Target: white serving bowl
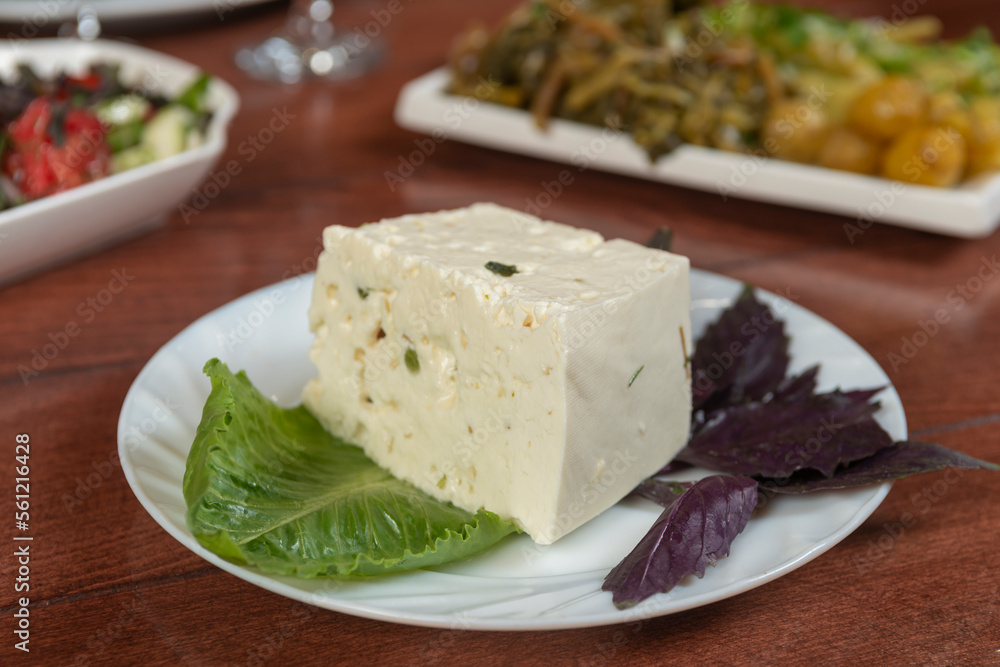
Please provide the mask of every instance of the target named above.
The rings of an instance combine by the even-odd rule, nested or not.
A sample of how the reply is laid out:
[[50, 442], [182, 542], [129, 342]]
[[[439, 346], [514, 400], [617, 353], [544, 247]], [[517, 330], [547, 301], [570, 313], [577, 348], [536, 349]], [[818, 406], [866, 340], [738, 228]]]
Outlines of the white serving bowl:
[[[184, 200], [216, 164], [226, 145], [226, 130], [239, 105], [239, 99], [233, 87], [214, 77], [208, 92], [208, 105], [214, 111], [203, 144], [179, 154], [54, 195], [0, 212], [0, 284], [7, 283], [66, 259], [93, 251], [161, 224], [170, 210]], [[0, 41], [0, 75], [9, 80], [20, 62], [30, 64], [40, 76], [46, 77], [61, 71], [80, 72], [96, 61], [121, 63], [121, 79], [128, 84], [139, 85], [170, 98], [182, 92], [201, 71], [194, 65], [161, 53], [125, 43], [101, 40], [88, 42], [66, 39]]]

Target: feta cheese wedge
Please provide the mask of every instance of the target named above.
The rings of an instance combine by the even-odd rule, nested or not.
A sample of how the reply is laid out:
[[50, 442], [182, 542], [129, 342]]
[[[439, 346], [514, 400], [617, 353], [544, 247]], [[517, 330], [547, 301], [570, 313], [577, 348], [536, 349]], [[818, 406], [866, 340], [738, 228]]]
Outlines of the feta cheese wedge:
[[666, 464], [687, 440], [691, 406], [690, 371], [689, 262], [684, 257], [536, 218], [492, 204], [477, 204], [467, 208], [391, 219], [357, 228], [327, 227], [308, 318], [316, 338], [310, 353], [319, 375], [304, 388], [304, 402], [330, 432], [358, 445], [378, 464], [436, 497], [472, 512], [482, 507], [516, 523], [538, 543], [549, 544], [615, 504], [642, 480]]

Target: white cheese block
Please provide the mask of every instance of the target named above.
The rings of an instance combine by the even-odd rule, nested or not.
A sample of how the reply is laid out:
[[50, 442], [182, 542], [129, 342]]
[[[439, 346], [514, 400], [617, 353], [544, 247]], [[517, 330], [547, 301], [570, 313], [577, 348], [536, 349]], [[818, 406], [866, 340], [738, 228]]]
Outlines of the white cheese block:
[[[308, 318], [316, 337], [310, 353], [319, 375], [304, 388], [304, 402], [330, 432], [358, 445], [378, 464], [436, 497], [473, 512], [482, 507], [514, 522], [540, 544], [549, 544], [615, 504], [641, 481], [667, 463], [687, 440], [691, 405], [690, 380], [689, 264], [686, 258], [623, 240], [605, 241], [599, 234], [531, 217], [493, 204], [477, 204], [464, 209], [390, 219], [356, 228], [327, 227]], [[517, 267], [509, 277], [485, 268], [490, 261]]]

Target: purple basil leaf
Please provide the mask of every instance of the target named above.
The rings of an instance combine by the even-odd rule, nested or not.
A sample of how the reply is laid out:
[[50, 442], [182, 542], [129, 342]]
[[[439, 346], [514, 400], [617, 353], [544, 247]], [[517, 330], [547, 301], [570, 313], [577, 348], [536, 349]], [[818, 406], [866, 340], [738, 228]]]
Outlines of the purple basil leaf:
[[972, 469], [979, 468], [1000, 472], [1000, 465], [977, 459], [937, 444], [907, 441], [897, 443], [866, 458], [852, 463], [841, 469], [830, 479], [809, 471], [795, 474], [787, 480], [761, 480], [761, 492], [795, 494], [828, 489], [838, 489], [870, 485], [922, 473], [938, 471], [948, 467], [954, 467]]
[[787, 402], [792, 402], [804, 400], [813, 395], [816, 387], [818, 374], [820, 367], [817, 363], [799, 375], [787, 378], [777, 387], [771, 399], [772, 401]]
[[613, 592], [613, 603], [620, 609], [632, 606], [654, 594], [671, 591], [687, 574], [703, 575], [707, 566], [728, 555], [731, 543], [743, 530], [757, 502], [757, 481], [745, 477], [718, 475], [702, 479], [686, 490], [674, 504], [663, 512], [632, 552], [607, 575], [601, 589]]
[[[820, 368], [818, 364], [811, 367], [799, 375], [787, 378], [782, 381], [772, 394], [768, 395], [763, 402], [767, 403], [774, 402], [794, 403], [808, 400], [815, 394], [816, 380]], [[719, 418], [720, 412], [724, 412], [727, 408], [721, 408], [712, 413], [707, 413], [703, 411], [693, 411], [692, 418], [691, 438], [695, 436], [704, 428], [707, 423]], [[674, 460], [664, 470], [656, 474], [666, 474], [671, 465], [683, 465], [683, 462]], [[748, 400], [744, 405], [756, 402]], [[875, 394], [880, 390], [874, 390]]]
[[770, 309], [755, 298], [751, 287], [747, 286], [735, 303], [721, 314], [718, 320], [708, 326], [704, 334], [696, 344], [692, 362], [693, 409], [710, 411], [752, 400], [761, 400], [780, 385], [785, 376], [789, 360], [788, 351], [789, 340], [785, 333], [784, 323], [776, 319]]
[[648, 247], [670, 252], [673, 242], [673, 232], [671, 228], [667, 226], [661, 226], [645, 244]]
[[771, 477], [786, 477], [798, 470], [812, 468], [829, 478], [841, 465], [870, 456], [876, 452], [893, 444], [892, 439], [873, 418], [879, 404], [868, 402], [876, 390], [855, 391], [846, 393], [838, 391], [808, 396], [792, 402], [755, 402], [721, 409], [711, 414], [707, 422], [697, 430], [687, 445], [677, 456], [679, 460], [724, 473]]
[[840, 394], [844, 397], [845, 401], [858, 404], [863, 404], [869, 401], [876, 395], [886, 388], [884, 386], [876, 388], [864, 390], [854, 390]]
[[673, 505], [685, 491], [693, 486], [694, 482], [680, 482], [660, 480], [649, 478], [639, 484], [632, 492], [633, 495], [637, 495], [657, 503], [667, 508]]

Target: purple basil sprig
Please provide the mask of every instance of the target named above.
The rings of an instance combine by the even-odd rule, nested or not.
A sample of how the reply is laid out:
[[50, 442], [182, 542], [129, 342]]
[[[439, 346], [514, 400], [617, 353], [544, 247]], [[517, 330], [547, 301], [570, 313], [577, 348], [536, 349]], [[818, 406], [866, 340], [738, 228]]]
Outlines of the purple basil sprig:
[[696, 346], [692, 361], [693, 410], [711, 411], [730, 405], [738, 405], [750, 400], [760, 400], [776, 389], [785, 377], [789, 360], [788, 353], [789, 340], [785, 333], [784, 323], [776, 318], [768, 307], [755, 298], [751, 287], [747, 286], [738, 300], [721, 314], [718, 320], [708, 326], [703, 336]]
[[720, 409], [711, 414], [676, 458], [681, 461], [725, 473], [772, 477], [788, 476], [801, 469], [815, 469], [829, 478], [843, 464], [869, 456], [893, 443], [892, 439], [873, 418], [879, 404], [869, 402], [872, 392], [829, 392], [821, 394], [806, 393], [796, 390], [791, 400], [756, 401]]
[[[732, 542], [743, 530], [757, 502], [757, 482], [747, 477], [724, 475], [705, 477], [685, 490], [661, 515], [631, 553], [607, 575], [601, 589], [613, 592], [613, 603], [620, 609], [629, 607], [654, 594], [671, 590], [688, 574], [703, 575], [707, 566], [728, 555]], [[700, 539], [691, 539], [696, 534]]]
[[608, 574], [603, 585], [619, 608], [627, 608], [656, 593], [669, 591], [688, 574], [703, 575], [706, 567], [727, 555], [734, 539], [743, 530], [753, 510], [775, 493], [790, 494], [864, 486], [949, 467], [1000, 471], [999, 466], [932, 443], [894, 441], [873, 417], [880, 405], [872, 399], [881, 389], [816, 393], [817, 365], [792, 378], [784, 378], [789, 362], [784, 324], [746, 288], [734, 305], [722, 313], [696, 345], [693, 361], [693, 408], [691, 437], [686, 447], [658, 475], [696, 465], [724, 473], [693, 482], [646, 479], [632, 493], [658, 503], [665, 508], [648, 533], [626, 558]]
[[904, 441], [893, 444], [868, 457], [852, 462], [838, 471], [831, 478], [810, 472], [798, 473], [786, 479], [761, 479], [761, 491], [789, 494], [797, 494], [830, 489], [840, 489], [875, 484], [916, 474], [938, 471], [948, 467], [1000, 471], [1000, 465], [974, 458], [960, 452], [932, 443]]

